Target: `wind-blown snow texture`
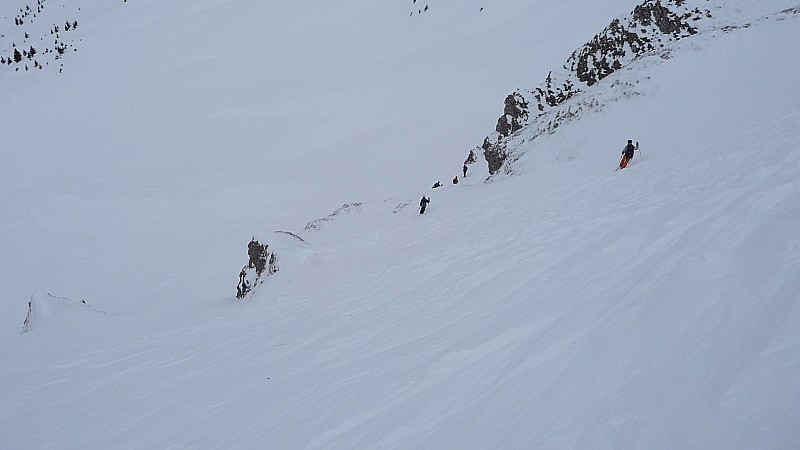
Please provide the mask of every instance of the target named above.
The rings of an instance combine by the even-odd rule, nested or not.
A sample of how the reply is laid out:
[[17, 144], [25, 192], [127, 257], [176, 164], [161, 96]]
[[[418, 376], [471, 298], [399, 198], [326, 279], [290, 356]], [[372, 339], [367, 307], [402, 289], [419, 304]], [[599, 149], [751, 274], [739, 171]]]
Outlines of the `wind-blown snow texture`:
[[[424, 15], [409, 1], [382, 5], [356, 0], [326, 5], [235, 0], [93, 2], [45, 0], [47, 15], [14, 26], [24, 0], [0, 4], [0, 56], [47, 36], [54, 22], [79, 21], [69, 40], [78, 50], [35, 72], [0, 66], [3, 136], [0, 175], [0, 448], [165, 448], [796, 448], [800, 440], [800, 122], [800, 4], [788, 0], [699, 2], [712, 11], [713, 25], [634, 59], [507, 138], [510, 169], [490, 178], [481, 158], [457, 186], [450, 183], [470, 149], [492, 132], [507, 93], [529, 91], [616, 18], [627, 18], [638, 1], [431, 1]], [[236, 282], [253, 235], [279, 256], [280, 268], [244, 299], [235, 300]], [[628, 138], [640, 141], [642, 151], [626, 170], [614, 172], [620, 151]], [[425, 215], [416, 214], [421, 195], [432, 198]]]

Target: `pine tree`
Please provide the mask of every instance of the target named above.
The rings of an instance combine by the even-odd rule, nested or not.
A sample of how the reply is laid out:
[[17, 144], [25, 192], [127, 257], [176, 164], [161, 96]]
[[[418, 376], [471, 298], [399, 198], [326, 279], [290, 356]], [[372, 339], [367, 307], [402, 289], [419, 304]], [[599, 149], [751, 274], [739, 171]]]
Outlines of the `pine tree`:
[[22, 61], [22, 55], [19, 51], [19, 50], [15, 48], [14, 51], [14, 60], [17, 64], [18, 63]]

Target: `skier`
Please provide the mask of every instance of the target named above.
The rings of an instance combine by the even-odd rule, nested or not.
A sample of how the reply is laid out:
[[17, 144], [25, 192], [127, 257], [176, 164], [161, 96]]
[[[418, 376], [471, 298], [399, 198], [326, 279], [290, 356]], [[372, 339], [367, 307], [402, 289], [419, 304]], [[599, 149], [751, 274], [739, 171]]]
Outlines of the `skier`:
[[246, 272], [243, 267], [239, 275], [239, 282], [237, 285], [237, 299], [241, 299], [245, 296], [247, 292], [246, 287]]
[[456, 175], [452, 181], [453, 185], [458, 184], [459, 181], [457, 175]]
[[441, 182], [439, 181], [437, 181], [432, 187], [433, 189], [434, 187], [434, 189], [442, 186]]
[[619, 169], [623, 169], [627, 167], [628, 163], [633, 159], [635, 150], [638, 146], [638, 141], [634, 147], [633, 141], [629, 139], [626, 146], [623, 149], [621, 159], [619, 165]]
[[463, 177], [466, 177], [467, 172], [468, 168], [466, 164], [464, 164], [462, 169], [463, 171]]
[[420, 202], [420, 214], [424, 214], [425, 211], [428, 203], [430, 203], [430, 199], [424, 196], [423, 196]]

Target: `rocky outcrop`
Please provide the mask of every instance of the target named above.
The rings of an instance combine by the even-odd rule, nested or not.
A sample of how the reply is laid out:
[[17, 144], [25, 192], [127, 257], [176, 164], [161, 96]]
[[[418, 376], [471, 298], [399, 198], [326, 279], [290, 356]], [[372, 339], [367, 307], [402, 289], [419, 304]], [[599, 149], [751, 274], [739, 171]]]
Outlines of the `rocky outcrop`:
[[645, 53], [655, 50], [662, 41], [672, 41], [696, 34], [697, 30], [689, 24], [688, 20], [700, 18], [702, 14], [699, 9], [689, 12], [673, 11], [670, 7], [677, 9], [684, 4], [684, 0], [666, 0], [667, 7], [659, 0], [649, 0], [635, 7], [629, 20], [621, 21], [617, 18], [605, 29], [573, 54], [568, 60], [566, 65], [582, 83], [589, 87], [622, 67], [623, 61], [628, 61]]
[[486, 138], [481, 146], [491, 174], [496, 174], [510, 154], [504, 142], [511, 136], [548, 111], [558, 107], [576, 95], [584, 92], [606, 77], [643, 55], [659, 49], [668, 43], [696, 34], [698, 29], [691, 24], [712, 16], [710, 10], [690, 7], [686, 0], [645, 0], [626, 16], [615, 19], [603, 30], [581, 47], [573, 52], [560, 70], [550, 72], [542, 84], [531, 90], [519, 90], [507, 96], [504, 102], [504, 110], [496, 125], [494, 134]]
[[503, 136], [507, 136], [517, 131], [522, 128], [522, 124], [527, 120], [528, 114], [528, 104], [524, 97], [516, 93], [506, 96], [505, 102], [504, 113], [498, 120], [496, 127], [496, 132]]
[[237, 285], [237, 299], [243, 299], [254, 287], [263, 282], [263, 278], [276, 273], [279, 269], [277, 263], [277, 256], [274, 252], [270, 252], [268, 245], [259, 243], [254, 237], [248, 244], [248, 253], [249, 261], [241, 270], [239, 276], [239, 281]]
[[502, 140], [497, 142], [493, 143], [487, 137], [481, 147], [485, 158], [487, 162], [490, 175], [495, 175], [502, 167], [507, 158], [506, 148]]

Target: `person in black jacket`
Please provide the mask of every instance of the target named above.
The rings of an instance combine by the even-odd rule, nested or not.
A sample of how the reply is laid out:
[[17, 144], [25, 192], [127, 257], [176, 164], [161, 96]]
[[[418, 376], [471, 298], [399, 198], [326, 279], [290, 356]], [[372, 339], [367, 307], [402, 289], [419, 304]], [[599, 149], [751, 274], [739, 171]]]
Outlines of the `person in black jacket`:
[[619, 166], [619, 169], [623, 169], [627, 167], [628, 163], [633, 159], [635, 151], [638, 146], [638, 141], [635, 147], [631, 139], [629, 139], [626, 146], [623, 149], [621, 158]]
[[429, 202], [430, 204], [430, 199], [424, 196], [423, 196], [420, 202], [420, 214], [424, 214], [425, 211], [428, 204]]

